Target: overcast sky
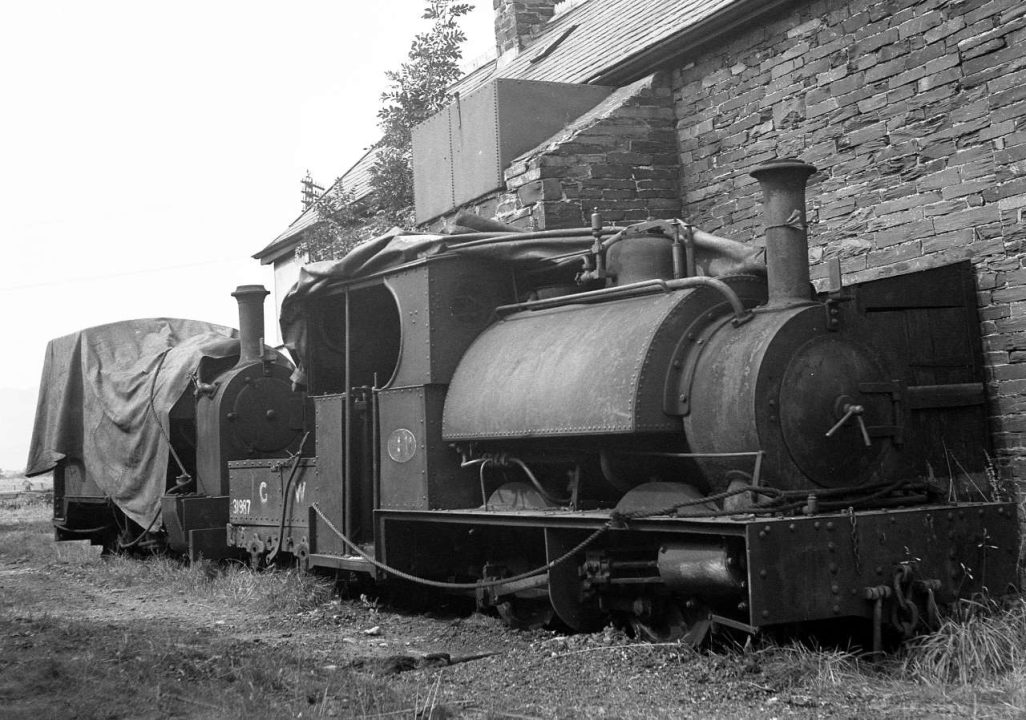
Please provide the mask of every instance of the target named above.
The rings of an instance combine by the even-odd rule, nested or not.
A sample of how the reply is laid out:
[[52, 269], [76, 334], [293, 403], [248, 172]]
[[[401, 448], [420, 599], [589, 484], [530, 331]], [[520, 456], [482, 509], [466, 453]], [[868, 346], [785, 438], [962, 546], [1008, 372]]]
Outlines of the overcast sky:
[[[241, 283], [273, 284], [269, 271], [250, 258], [295, 219], [300, 210], [300, 180], [307, 170], [324, 186], [351, 166], [378, 137], [375, 118], [386, 70], [399, 68], [414, 34], [426, 28], [420, 0], [248, 2], [215, 0], [167, 3], [60, 0], [5, 3], [0, 11], [0, 249], [0, 308], [4, 345], [0, 370], [0, 469], [24, 467], [46, 341], [82, 328], [133, 317], [172, 316], [236, 325], [236, 305], [229, 293]], [[469, 37], [464, 55], [478, 58], [493, 45], [491, 0], [478, 0], [476, 11], [462, 23]]]

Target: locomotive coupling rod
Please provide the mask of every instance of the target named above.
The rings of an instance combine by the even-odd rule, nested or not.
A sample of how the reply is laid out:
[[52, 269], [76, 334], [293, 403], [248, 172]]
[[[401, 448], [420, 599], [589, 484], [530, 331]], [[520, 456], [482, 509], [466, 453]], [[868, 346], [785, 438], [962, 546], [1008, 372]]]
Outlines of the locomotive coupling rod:
[[752, 313], [746, 309], [738, 296], [731, 287], [721, 280], [705, 276], [696, 276], [671, 280], [652, 279], [626, 285], [545, 299], [505, 305], [497, 307], [495, 312], [500, 318], [515, 312], [542, 310], [577, 304], [591, 304], [611, 300], [638, 297], [661, 292], [665, 293], [699, 287], [708, 287], [723, 295], [731, 307], [734, 317], [732, 322], [736, 327], [751, 319]]

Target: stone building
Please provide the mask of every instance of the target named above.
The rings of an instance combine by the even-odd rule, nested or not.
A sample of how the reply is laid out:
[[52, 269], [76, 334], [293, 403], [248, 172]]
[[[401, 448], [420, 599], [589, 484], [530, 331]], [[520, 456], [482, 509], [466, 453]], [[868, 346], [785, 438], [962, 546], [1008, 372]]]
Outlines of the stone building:
[[771, 157], [798, 157], [820, 168], [810, 182], [810, 258], [817, 287], [825, 289], [828, 265], [837, 260], [846, 286], [913, 276], [923, 270], [968, 260], [974, 277], [992, 434], [997, 463], [1008, 476], [1026, 480], [1026, 285], [1023, 248], [1026, 235], [1026, 4], [1011, 0], [584, 0], [563, 11], [558, 0], [495, 0], [498, 59], [460, 80], [453, 90], [466, 99], [498, 78], [606, 86], [611, 90], [602, 101], [507, 162], [497, 186], [421, 221], [423, 229], [438, 229], [460, 209], [534, 229], [581, 226], [595, 208], [609, 221], [622, 223], [654, 217], [680, 216], [709, 232], [758, 243], [762, 232], [756, 183], [747, 173]]

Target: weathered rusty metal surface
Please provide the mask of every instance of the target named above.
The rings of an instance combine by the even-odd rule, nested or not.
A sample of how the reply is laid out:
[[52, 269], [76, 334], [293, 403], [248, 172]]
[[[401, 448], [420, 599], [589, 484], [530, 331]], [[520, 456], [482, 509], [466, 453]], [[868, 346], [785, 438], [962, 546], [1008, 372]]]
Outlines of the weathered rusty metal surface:
[[279, 364], [256, 363], [234, 369], [219, 378], [212, 394], [200, 394], [196, 404], [197, 432], [197, 475], [200, 491], [209, 495], [228, 495], [228, 460], [251, 458], [283, 457], [297, 449], [303, 433], [304, 417], [303, 394], [291, 390], [290, 368]]
[[688, 302], [695, 293], [683, 291], [586, 306], [576, 305], [512, 315], [488, 328], [467, 351], [450, 383], [443, 420], [443, 439], [450, 440], [665, 431], [679, 431], [680, 420], [662, 412], [664, 382], [671, 355], [682, 332], [708, 306], [706, 299]]
[[765, 218], [766, 255], [770, 306], [776, 307], [806, 302], [811, 298], [810, 274], [809, 267], [805, 192], [806, 180], [817, 168], [800, 161], [783, 159], [766, 161], [749, 174], [758, 180], [762, 189]]
[[188, 545], [187, 554], [189, 559], [194, 562], [204, 559], [209, 560], [219, 560], [234, 555], [236, 551], [226, 544], [226, 533], [225, 526], [209, 528], [198, 528], [188, 531]]
[[[826, 330], [826, 313], [817, 305], [755, 312], [755, 318], [738, 332], [717, 332], [701, 351], [690, 386], [680, 390], [691, 398], [690, 412], [683, 423], [692, 453], [765, 452], [764, 470], [770, 483], [785, 488], [810, 487], [809, 480], [822, 487], [853, 485], [867, 481], [892, 441], [881, 433], [867, 447], [858, 426], [849, 423], [827, 438], [826, 433], [842, 416], [845, 402], [864, 405], [866, 426], [883, 428], [895, 423], [890, 398], [859, 389], [871, 383], [884, 383], [890, 380], [872, 352], [852, 338]], [[738, 464], [734, 458], [710, 458], [698, 460], [708, 480], [714, 484], [733, 468], [751, 473], [752, 467]]]
[[705, 495], [693, 486], [679, 482], [650, 481], [633, 487], [617, 502], [616, 509], [620, 512], [655, 512], [687, 502], [694, 502], [698, 504], [681, 506], [675, 514], [684, 515], [706, 513], [718, 507], [713, 503], [698, 503]]
[[381, 390], [378, 396], [380, 439], [380, 502], [382, 508], [425, 509], [476, 507], [482, 503], [476, 469], [459, 469], [459, 457], [441, 438], [441, 419], [446, 387], [442, 384]]
[[418, 222], [423, 222], [455, 206], [453, 186], [449, 113], [447, 109], [430, 117], [414, 128], [413, 137], [414, 152], [412, 153], [415, 205]]
[[423, 222], [501, 186], [504, 170], [515, 157], [537, 145], [607, 97], [613, 88], [587, 84], [568, 84], [498, 78], [464, 96], [457, 96], [450, 105], [413, 129], [413, 163], [415, 204], [418, 222]]
[[264, 333], [264, 299], [271, 293], [265, 289], [263, 285], [241, 285], [232, 294], [238, 302], [240, 355], [237, 365], [240, 367], [254, 362], [260, 359], [264, 351], [263, 337]]
[[941, 581], [936, 600], [941, 604], [986, 589], [997, 595], [1018, 581], [1015, 569], [1018, 550], [1015, 505], [1008, 503], [990, 503], [968, 507], [937, 507], [835, 514], [800, 518], [786, 518], [749, 522], [747, 536], [751, 623], [758, 626], [850, 616], [872, 617], [873, 605], [865, 599], [865, 588], [892, 584], [896, 567], [910, 564], [917, 579]]
[[[229, 463], [230, 491], [228, 500], [229, 522], [237, 526], [278, 527], [281, 521], [285, 485], [291, 472], [292, 462], [286, 459], [278, 460], [234, 461]], [[290, 486], [285, 517], [286, 527], [306, 528], [308, 524], [309, 506], [332, 489], [321, 485], [316, 459], [304, 458], [299, 461], [299, 466]]]
[[743, 583], [742, 564], [726, 545], [706, 542], [675, 541], [666, 543], [659, 548], [657, 563], [659, 575], [669, 589], [700, 597], [707, 601], [714, 598], [738, 598], [742, 597]]
[[[161, 498], [161, 511], [164, 526], [167, 532], [169, 546], [179, 552], [186, 552], [189, 547], [189, 534], [191, 530], [217, 528], [220, 532], [220, 542], [224, 545], [224, 529], [228, 519], [228, 497], [207, 497], [166, 495]], [[214, 556], [206, 555], [209, 559]]]
[[[322, 491], [317, 493], [319, 506], [337, 526], [343, 527], [346, 507], [346, 495], [344, 485], [344, 437], [345, 395], [334, 394], [315, 397], [314, 402], [316, 421], [316, 439], [319, 486]], [[319, 518], [313, 517], [311, 529], [311, 549], [312, 553], [346, 554], [350, 551]]]
[[[579, 570], [580, 561], [576, 562], [565, 562], [550, 568], [548, 575], [548, 592], [550, 602], [557, 616], [573, 630], [586, 632], [600, 629], [605, 617], [598, 604], [598, 598], [594, 595], [586, 596]], [[581, 533], [551, 528], [544, 529], [547, 562], [551, 562], [572, 549], [587, 536]]]
[[448, 382], [465, 349], [490, 322], [495, 307], [513, 299], [512, 275], [483, 263], [440, 260], [411, 267], [394, 273], [384, 282], [397, 303], [401, 328], [401, 350], [393, 378], [379, 377], [380, 385], [394, 388]]

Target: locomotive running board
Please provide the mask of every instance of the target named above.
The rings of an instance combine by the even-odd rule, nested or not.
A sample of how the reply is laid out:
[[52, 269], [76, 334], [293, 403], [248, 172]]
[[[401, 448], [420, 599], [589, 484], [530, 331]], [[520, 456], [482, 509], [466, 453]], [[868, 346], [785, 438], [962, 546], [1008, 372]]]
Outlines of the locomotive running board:
[[[937, 603], [948, 603], [981, 591], [999, 595], [1017, 584], [1016, 563], [1020, 539], [1015, 504], [1003, 502], [983, 502], [952, 505], [938, 504], [826, 512], [809, 515], [767, 516], [737, 515], [723, 518], [667, 517], [632, 519], [624, 526], [610, 527], [605, 543], [620, 533], [651, 536], [655, 547], [667, 537], [708, 536], [713, 542], [731, 542], [744, 553], [746, 599], [736, 607], [744, 614], [727, 618], [751, 628], [844, 617], [872, 618], [876, 610], [872, 594], [879, 588], [894, 587], [902, 577], [909, 581], [904, 592], [933, 593]], [[470, 510], [380, 510], [375, 513], [379, 532], [378, 559], [394, 565], [388, 554], [396, 553], [399, 565], [415, 563], [408, 548], [448, 537], [443, 528], [486, 527], [544, 531], [547, 545], [553, 536], [562, 538], [562, 546], [548, 555], [550, 560], [585, 537], [586, 533], [609, 526], [609, 511], [531, 510], [490, 512], [479, 508]], [[550, 570], [550, 586], [573, 586], [578, 576], [575, 568], [558, 582], [553, 578], [572, 564]], [[558, 613], [557, 600], [568, 593], [560, 591], [552, 598]], [[434, 548], [436, 558], [445, 548]]]
[[369, 574], [374, 573], [375, 569], [373, 565], [365, 559], [357, 555], [344, 556], [327, 554], [319, 554], [311, 553], [309, 556], [309, 566], [326, 567]]
[[[560, 529], [596, 530], [608, 525], [610, 521], [610, 511], [536, 510], [484, 510], [476, 508], [451, 510], [375, 510], [375, 516], [380, 530], [389, 522], [396, 521], [466, 525], [487, 525]], [[679, 531], [686, 527], [689, 533], [700, 534], [745, 536], [746, 523], [752, 522], [752, 515], [733, 517], [713, 518], [679, 517], [651, 517], [631, 520], [627, 526], [618, 529], [646, 532]]]

